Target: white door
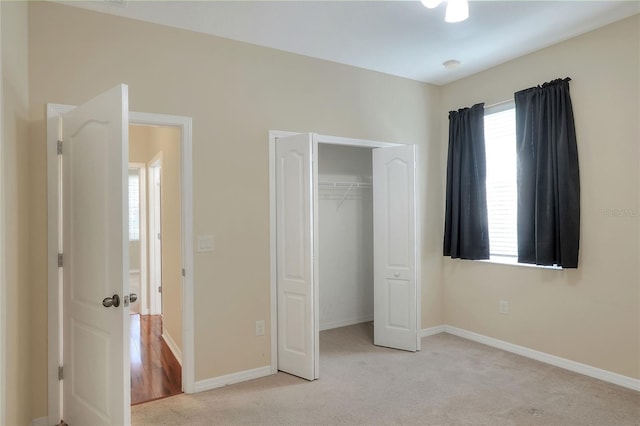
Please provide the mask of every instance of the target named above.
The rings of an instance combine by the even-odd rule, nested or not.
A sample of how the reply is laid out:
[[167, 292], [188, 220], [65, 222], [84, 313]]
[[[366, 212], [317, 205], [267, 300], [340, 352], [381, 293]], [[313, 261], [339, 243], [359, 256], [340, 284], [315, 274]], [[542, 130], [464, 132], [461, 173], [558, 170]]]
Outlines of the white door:
[[413, 145], [373, 149], [374, 260], [374, 344], [387, 347], [412, 351], [420, 350], [420, 341], [418, 337], [418, 317], [417, 256], [415, 185], [415, 149]]
[[[63, 391], [63, 418], [69, 425], [130, 425], [130, 392], [129, 349], [127, 185], [128, 155], [128, 89], [126, 85], [119, 85], [62, 116], [63, 154], [63, 240], [64, 254], [63, 277], [63, 350], [64, 368]], [[115, 297], [119, 298], [119, 306], [115, 306]]]
[[313, 199], [312, 194], [313, 170], [312, 163], [313, 141], [310, 133], [276, 139], [276, 248], [277, 254], [276, 265], [278, 344], [278, 369], [285, 372], [310, 380], [317, 378], [317, 325], [315, 319], [315, 302], [313, 274]]

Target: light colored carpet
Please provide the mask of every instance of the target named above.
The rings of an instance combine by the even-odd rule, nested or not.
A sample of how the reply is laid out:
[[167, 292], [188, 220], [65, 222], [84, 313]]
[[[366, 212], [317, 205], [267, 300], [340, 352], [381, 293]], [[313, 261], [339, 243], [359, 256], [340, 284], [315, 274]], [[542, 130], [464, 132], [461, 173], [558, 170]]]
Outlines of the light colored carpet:
[[132, 416], [134, 426], [151, 425], [489, 425], [590, 425], [605, 426], [640, 425], [640, 393], [577, 374], [447, 334], [423, 338], [421, 352], [411, 353], [372, 346], [372, 323], [323, 331], [320, 335], [320, 380], [309, 382], [283, 373], [194, 395], [181, 395], [133, 407]]

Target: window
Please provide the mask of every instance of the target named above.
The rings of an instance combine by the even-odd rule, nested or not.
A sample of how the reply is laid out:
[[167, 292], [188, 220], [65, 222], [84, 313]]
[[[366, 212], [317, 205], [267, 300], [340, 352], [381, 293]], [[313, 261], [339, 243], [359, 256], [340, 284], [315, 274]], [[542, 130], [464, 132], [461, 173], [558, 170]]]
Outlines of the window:
[[130, 172], [128, 179], [128, 194], [129, 216], [129, 241], [138, 241], [140, 238], [140, 217], [139, 182], [139, 177], [136, 170]]
[[487, 174], [486, 181], [490, 252], [491, 260], [506, 260], [517, 261], [517, 168], [516, 145], [515, 107], [512, 102], [500, 107], [486, 110], [484, 119]]

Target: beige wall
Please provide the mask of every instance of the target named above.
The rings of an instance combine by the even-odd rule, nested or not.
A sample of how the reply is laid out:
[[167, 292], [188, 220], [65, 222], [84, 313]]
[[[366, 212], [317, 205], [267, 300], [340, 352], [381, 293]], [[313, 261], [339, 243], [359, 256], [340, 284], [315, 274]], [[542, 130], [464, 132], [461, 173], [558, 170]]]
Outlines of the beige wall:
[[168, 333], [181, 351], [182, 349], [182, 278], [181, 274], [182, 264], [181, 237], [181, 192], [180, 188], [181, 170], [181, 161], [180, 144], [181, 136], [179, 128], [163, 127], [137, 126], [131, 125], [129, 135], [129, 162], [148, 163], [161, 152], [162, 158], [161, 181], [161, 207], [162, 227], [161, 231], [162, 261], [162, 270], [163, 332]]
[[[46, 206], [44, 103], [51, 102], [77, 104], [121, 82], [129, 84], [131, 110], [193, 116], [194, 234], [215, 234], [216, 251], [194, 255], [196, 380], [200, 380], [270, 364], [269, 274], [268, 130], [314, 131], [323, 134], [420, 144], [423, 196], [420, 201], [423, 220], [423, 327], [442, 324], [439, 254], [441, 242], [433, 239], [441, 227], [441, 213], [427, 214], [425, 209], [441, 205], [440, 175], [426, 179], [426, 164], [435, 168], [440, 160], [439, 145], [426, 143], [437, 138], [440, 117], [436, 107], [440, 89], [404, 79], [208, 36], [80, 10], [56, 4], [29, 2], [30, 102], [36, 163], [30, 170], [33, 174], [33, 205]], [[44, 254], [31, 266], [38, 271], [34, 287], [41, 292], [46, 288], [46, 260]], [[33, 309], [36, 325], [46, 330], [46, 305], [44, 301]], [[266, 319], [267, 336], [255, 337], [255, 320]], [[46, 396], [46, 381], [38, 379], [33, 382], [33, 393]], [[36, 211], [35, 224], [46, 225], [46, 207]], [[45, 415], [44, 403], [34, 409], [33, 416]], [[46, 352], [42, 343], [35, 350]]]
[[[196, 381], [270, 364], [269, 271], [268, 129], [277, 129], [417, 144], [419, 148], [420, 220], [422, 243], [422, 327], [449, 324], [634, 377], [639, 377], [638, 217], [605, 217], [604, 209], [638, 209], [638, 16], [441, 88], [373, 72], [222, 39], [47, 3], [29, 2], [29, 80], [26, 86], [25, 20], [5, 19], [5, 5], [2, 1], [3, 84], [13, 75], [11, 111], [5, 111], [5, 120], [15, 124], [13, 142], [6, 145], [5, 196], [15, 206], [7, 210], [8, 247], [18, 248], [13, 254], [7, 250], [10, 315], [17, 325], [7, 336], [16, 346], [9, 355], [12, 374], [7, 380], [17, 388], [7, 405], [17, 425], [46, 414], [46, 240], [46, 167], [44, 105], [49, 102], [78, 104], [119, 83], [129, 84], [130, 110], [190, 116], [193, 120], [194, 234], [214, 234], [216, 245], [214, 252], [194, 254]], [[446, 111], [480, 101], [488, 104], [509, 98], [514, 91], [567, 74], [574, 79], [571, 84], [578, 129], [583, 195], [581, 268], [577, 271], [554, 271], [445, 260], [441, 257], [443, 216], [444, 166], [446, 158]], [[497, 307], [499, 299], [510, 300], [511, 314], [500, 317]], [[267, 336], [255, 337], [255, 320], [266, 319]], [[17, 144], [15, 135], [25, 135], [26, 118], [30, 119], [28, 144]], [[7, 52], [5, 34], [18, 34]], [[19, 58], [8, 67], [6, 57], [11, 54]], [[14, 74], [6, 74], [6, 68], [18, 68]], [[29, 116], [24, 112], [28, 93]]]
[[[635, 378], [640, 378], [640, 252], [639, 183], [640, 15], [526, 56], [444, 87], [442, 102], [442, 126], [446, 126], [446, 111], [484, 101], [487, 105], [511, 98], [514, 92], [556, 78], [569, 76], [577, 131], [581, 180], [581, 245], [579, 269], [562, 271], [498, 265], [471, 261], [444, 260], [445, 317], [448, 324]], [[441, 136], [441, 175], [446, 173], [446, 131]], [[509, 300], [511, 313], [502, 316], [498, 312], [498, 300]], [[612, 209], [629, 210], [634, 216], [616, 217], [605, 214]]]
[[[31, 421], [32, 404], [46, 404], [42, 391], [33, 402], [30, 385], [32, 377], [39, 374], [45, 375], [39, 385], [46, 385], [46, 347], [41, 349], [45, 352], [44, 359], [32, 350], [35, 339], [43, 336], [46, 343], [46, 333], [31, 332], [32, 298], [39, 302], [46, 301], [46, 285], [43, 289], [45, 297], [34, 295], [31, 285], [29, 264], [30, 216], [31, 212], [28, 193], [31, 146], [28, 142], [29, 96], [28, 86], [27, 27], [27, 4], [14, 2], [1, 2], [2, 99], [3, 104], [2, 153], [3, 161], [2, 168], [4, 233], [5, 252], [3, 277], [6, 281], [6, 340], [4, 348], [7, 357], [5, 382], [7, 390], [5, 404], [6, 425], [26, 425]], [[33, 363], [44, 362], [44, 368], [34, 368]]]

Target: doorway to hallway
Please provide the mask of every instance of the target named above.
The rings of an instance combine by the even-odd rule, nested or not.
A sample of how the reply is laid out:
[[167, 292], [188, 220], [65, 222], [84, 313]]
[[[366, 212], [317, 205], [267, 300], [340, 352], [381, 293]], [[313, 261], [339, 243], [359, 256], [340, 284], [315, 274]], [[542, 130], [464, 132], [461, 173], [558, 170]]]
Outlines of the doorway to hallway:
[[130, 339], [131, 383], [131, 405], [182, 393], [181, 367], [182, 341], [182, 273], [181, 254], [180, 167], [181, 137], [180, 130], [176, 127], [129, 125], [129, 278], [131, 291], [139, 295], [139, 299], [131, 303]]

